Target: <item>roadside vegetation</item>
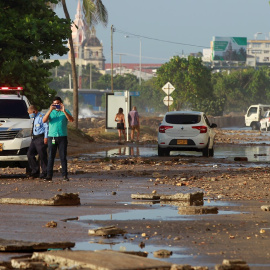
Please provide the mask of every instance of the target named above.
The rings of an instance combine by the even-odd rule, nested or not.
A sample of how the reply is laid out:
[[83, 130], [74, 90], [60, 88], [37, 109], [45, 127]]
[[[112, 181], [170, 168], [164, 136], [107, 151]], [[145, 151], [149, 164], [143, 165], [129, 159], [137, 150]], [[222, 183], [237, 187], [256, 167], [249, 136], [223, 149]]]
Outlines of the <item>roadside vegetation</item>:
[[[205, 112], [209, 115], [218, 116], [234, 112], [243, 114], [251, 104], [270, 104], [270, 69], [267, 67], [260, 67], [256, 69], [248, 67], [243, 69], [227, 70], [216, 72], [204, 66], [200, 58], [190, 57], [186, 59], [175, 56], [168, 62], [162, 65], [157, 72], [157, 76], [147, 81], [142, 81], [141, 87], [139, 84], [139, 79], [132, 74], [118, 75], [114, 76], [114, 91], [123, 90], [140, 91], [140, 96], [132, 100], [140, 112], [154, 112], [163, 113], [167, 111], [167, 107], [163, 103], [163, 99], [166, 95], [161, 89], [169, 80], [176, 89], [172, 94], [174, 102], [170, 109], [171, 110], [191, 109]], [[72, 92], [61, 92], [61, 88], [69, 88], [68, 83], [68, 78], [71, 68], [69, 62], [64, 65], [59, 67], [57, 72], [58, 76], [53, 78], [50, 87], [55, 89], [62, 96], [70, 100], [70, 104], [72, 104]], [[109, 74], [103, 75], [92, 65], [92, 89], [100, 89], [109, 90], [111, 86], [111, 78]], [[90, 65], [82, 66], [82, 88], [89, 88], [90, 82]], [[105, 95], [103, 97], [101, 106], [105, 107]], [[83, 105], [83, 100], [79, 97], [79, 104]], [[51, 74], [56, 74], [54, 69]]]
[[[48, 86], [51, 74], [49, 71], [60, 63], [56, 60], [45, 64], [43, 60], [49, 59], [54, 54], [62, 56], [68, 52], [67, 43], [67, 39], [71, 31], [70, 26], [72, 21], [65, 19], [59, 18], [47, 4], [46, 0], [25, 1], [15, 0], [13, 1], [0, 1], [0, 8], [1, 9], [0, 20], [0, 86], [21, 86], [25, 89], [25, 93], [32, 104], [36, 104], [40, 109], [44, 108], [48, 108], [51, 102], [51, 96], [56, 94], [55, 90]], [[57, 3], [57, 0], [52, 0], [53, 3]]]

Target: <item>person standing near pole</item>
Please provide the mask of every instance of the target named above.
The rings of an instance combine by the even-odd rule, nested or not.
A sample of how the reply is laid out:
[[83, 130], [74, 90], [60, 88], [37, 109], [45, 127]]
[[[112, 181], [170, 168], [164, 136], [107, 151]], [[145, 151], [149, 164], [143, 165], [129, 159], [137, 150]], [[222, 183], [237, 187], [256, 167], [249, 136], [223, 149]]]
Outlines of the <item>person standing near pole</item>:
[[67, 166], [67, 146], [68, 142], [67, 137], [67, 126], [68, 122], [73, 122], [74, 120], [69, 110], [65, 109], [65, 107], [60, 97], [55, 97], [51, 106], [49, 110], [44, 117], [43, 120], [44, 123], [49, 122], [48, 145], [49, 155], [47, 170], [47, 177], [43, 180], [51, 181], [53, 176], [53, 171], [54, 161], [56, 154], [58, 148], [62, 169], [62, 176], [64, 181], [69, 181], [68, 177]]
[[136, 129], [137, 135], [137, 142], [139, 142], [140, 128], [139, 114], [138, 114], [136, 106], [133, 106], [132, 111], [129, 112], [128, 117], [129, 126], [131, 127], [131, 142], [135, 141], [134, 140], [134, 133]]
[[[48, 133], [48, 124], [43, 122], [44, 114], [38, 111], [35, 105], [30, 105], [28, 109], [29, 117], [33, 119], [32, 140], [27, 153], [28, 161], [31, 171], [30, 178], [32, 179], [40, 177], [41, 180], [46, 177], [47, 173], [47, 162], [48, 164], [47, 155]], [[39, 159], [37, 161], [36, 157], [37, 153], [39, 155]], [[40, 167], [41, 166], [42, 172], [40, 175]], [[40, 161], [40, 166], [39, 162]]]

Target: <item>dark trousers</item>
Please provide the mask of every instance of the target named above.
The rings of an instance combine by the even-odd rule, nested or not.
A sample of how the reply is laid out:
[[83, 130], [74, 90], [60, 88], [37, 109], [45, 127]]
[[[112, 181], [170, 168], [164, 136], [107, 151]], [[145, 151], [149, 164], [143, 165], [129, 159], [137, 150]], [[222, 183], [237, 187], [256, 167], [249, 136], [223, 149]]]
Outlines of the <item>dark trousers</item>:
[[[53, 175], [53, 170], [54, 162], [57, 150], [58, 149], [61, 162], [62, 170], [62, 176], [67, 176], [67, 145], [68, 141], [67, 140], [67, 136], [62, 136], [60, 137], [48, 137], [48, 149], [49, 154], [47, 171], [47, 175], [50, 177], [54, 176]], [[52, 140], [54, 139], [55, 140], [55, 144], [52, 144]]]
[[[41, 137], [33, 138], [32, 140], [27, 153], [28, 161], [29, 165], [31, 169], [31, 173], [34, 174], [39, 174], [40, 172], [40, 167], [41, 165], [42, 173], [42, 174], [46, 175], [47, 173], [47, 162], [48, 164], [47, 155], [47, 146], [48, 145], [44, 144], [44, 138], [43, 136], [39, 136]], [[38, 154], [39, 156], [39, 160], [36, 159], [36, 155]], [[40, 166], [39, 163], [40, 160]]]

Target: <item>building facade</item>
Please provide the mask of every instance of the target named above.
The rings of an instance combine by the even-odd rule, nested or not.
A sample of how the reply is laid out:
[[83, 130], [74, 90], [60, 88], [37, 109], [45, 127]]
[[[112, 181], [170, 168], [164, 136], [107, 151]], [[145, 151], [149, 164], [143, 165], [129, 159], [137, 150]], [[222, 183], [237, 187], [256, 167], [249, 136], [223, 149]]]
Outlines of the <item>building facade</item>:
[[270, 63], [270, 40], [250, 40], [248, 41], [247, 50], [247, 65], [248, 65], [252, 66], [258, 64], [256, 63], [265, 64]]

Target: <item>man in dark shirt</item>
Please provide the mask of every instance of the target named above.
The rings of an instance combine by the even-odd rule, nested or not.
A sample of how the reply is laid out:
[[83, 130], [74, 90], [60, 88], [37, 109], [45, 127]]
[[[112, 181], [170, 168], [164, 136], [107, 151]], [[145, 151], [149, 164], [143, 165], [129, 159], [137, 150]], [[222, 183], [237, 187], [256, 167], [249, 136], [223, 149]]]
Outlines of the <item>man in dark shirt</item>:
[[131, 142], [135, 141], [134, 140], [134, 133], [136, 129], [137, 135], [137, 142], [139, 142], [140, 129], [139, 114], [138, 114], [136, 106], [133, 106], [132, 111], [130, 111], [128, 115], [128, 119], [129, 125], [131, 129]]

